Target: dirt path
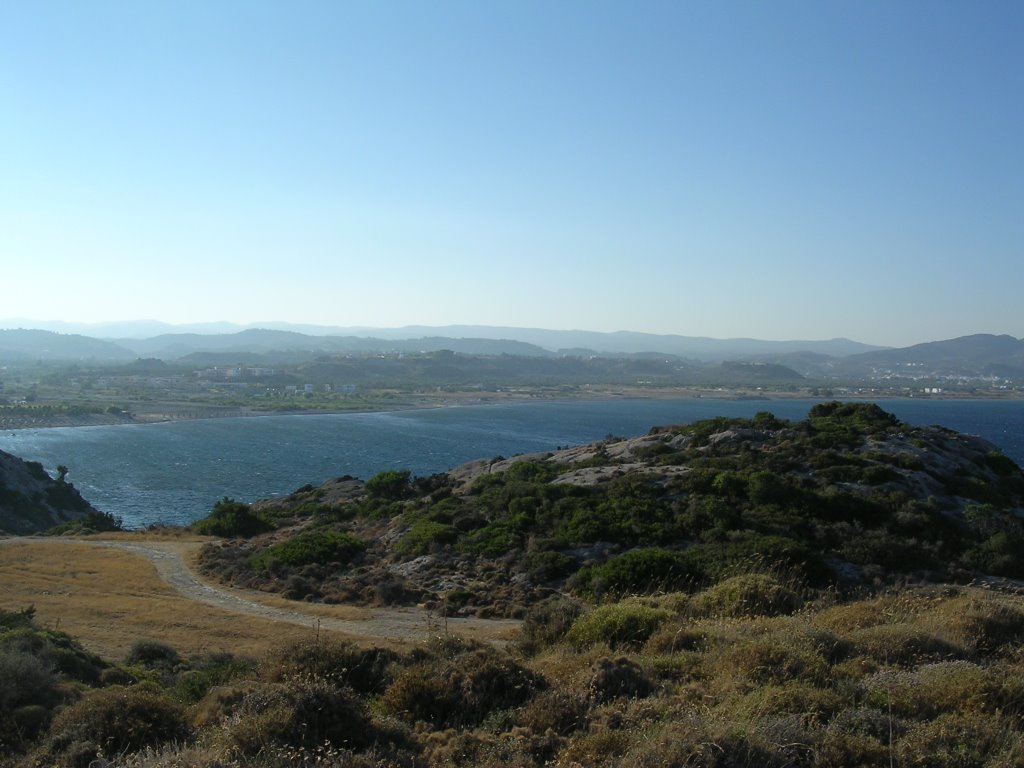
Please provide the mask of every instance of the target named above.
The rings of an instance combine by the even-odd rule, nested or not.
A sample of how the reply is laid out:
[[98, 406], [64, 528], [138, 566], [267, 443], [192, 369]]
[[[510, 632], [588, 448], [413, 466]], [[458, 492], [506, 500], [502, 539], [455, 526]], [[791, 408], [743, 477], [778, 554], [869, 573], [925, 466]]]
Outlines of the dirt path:
[[[60, 542], [65, 544], [119, 549], [146, 559], [153, 564], [160, 578], [185, 598], [225, 611], [280, 622], [335, 631], [362, 638], [401, 641], [423, 636], [429, 629], [462, 633], [498, 643], [505, 641], [520, 625], [519, 621], [470, 618], [443, 618], [419, 608], [360, 608], [304, 605], [256, 591], [222, 587], [200, 579], [187, 563], [187, 559], [203, 545], [200, 541], [142, 541], [72, 538], [11, 538], [0, 540], [0, 544], [7, 542], [30, 544], [34, 541], [49, 544]], [[351, 618], [340, 617], [339, 613], [345, 614]]]

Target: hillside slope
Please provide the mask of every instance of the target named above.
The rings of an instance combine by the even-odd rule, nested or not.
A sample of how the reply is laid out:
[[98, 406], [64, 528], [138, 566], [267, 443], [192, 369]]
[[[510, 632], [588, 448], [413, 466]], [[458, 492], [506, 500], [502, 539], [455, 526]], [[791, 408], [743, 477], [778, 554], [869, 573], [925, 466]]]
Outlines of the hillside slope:
[[219, 535], [250, 536], [205, 550], [206, 571], [230, 581], [308, 599], [378, 603], [426, 602], [453, 612], [515, 616], [547, 594], [567, 591], [586, 598], [705, 587], [741, 572], [771, 571], [816, 587], [863, 588], [901, 581], [967, 581], [977, 577], [1024, 578], [1024, 472], [988, 442], [938, 427], [912, 428], [874, 405], [827, 403], [813, 407], [806, 421], [786, 422], [764, 412], [749, 420], [724, 418], [654, 429], [645, 437], [609, 440], [543, 454], [476, 461], [431, 478], [410, 479], [407, 473], [387, 471], [363, 484], [350, 478], [252, 506], [224, 503], [201, 527], [220, 520]]

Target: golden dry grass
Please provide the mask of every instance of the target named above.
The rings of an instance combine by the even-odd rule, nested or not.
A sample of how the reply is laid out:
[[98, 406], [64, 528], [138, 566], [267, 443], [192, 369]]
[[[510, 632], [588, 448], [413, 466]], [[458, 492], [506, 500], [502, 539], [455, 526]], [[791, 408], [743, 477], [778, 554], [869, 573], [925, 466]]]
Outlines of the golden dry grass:
[[[4, 543], [0, 549], [0, 608], [21, 609], [34, 604], [38, 623], [70, 633], [92, 651], [106, 658], [122, 658], [137, 638], [152, 638], [167, 642], [184, 654], [219, 651], [256, 656], [282, 643], [316, 635], [315, 618], [308, 628], [228, 611], [186, 599], [160, 579], [153, 565], [141, 556], [115, 549], [79, 543], [34, 540]], [[269, 597], [268, 603], [287, 602]]]

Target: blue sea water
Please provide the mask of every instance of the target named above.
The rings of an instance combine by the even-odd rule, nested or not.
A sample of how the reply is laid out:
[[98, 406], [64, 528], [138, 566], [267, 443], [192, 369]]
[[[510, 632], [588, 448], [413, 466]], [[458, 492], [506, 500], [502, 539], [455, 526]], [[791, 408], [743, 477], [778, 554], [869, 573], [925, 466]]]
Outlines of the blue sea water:
[[[58, 463], [70, 467], [69, 479], [97, 508], [121, 517], [128, 527], [141, 527], [160, 522], [183, 524], [205, 515], [217, 499], [227, 496], [246, 501], [287, 494], [298, 487], [346, 474], [367, 478], [384, 469], [408, 468], [416, 475], [428, 475], [477, 458], [511, 455], [585, 443], [610, 435], [630, 436], [645, 433], [651, 426], [687, 422], [721, 415], [747, 417], [765, 409], [787, 419], [802, 419], [816, 400], [739, 400], [687, 399], [580, 401], [486, 405], [379, 413], [255, 417], [152, 424], [24, 430], [0, 434], [0, 449], [43, 464], [53, 474]], [[1024, 401], [904, 400], [877, 401], [905, 422], [917, 425], [939, 424], [990, 440], [1024, 466]]]

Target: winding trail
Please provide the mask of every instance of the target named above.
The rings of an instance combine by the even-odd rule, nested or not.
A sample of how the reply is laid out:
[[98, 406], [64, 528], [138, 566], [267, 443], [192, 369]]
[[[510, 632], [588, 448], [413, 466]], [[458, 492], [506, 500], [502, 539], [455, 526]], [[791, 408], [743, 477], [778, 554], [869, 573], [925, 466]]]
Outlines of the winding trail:
[[[268, 604], [258, 599], [270, 597], [254, 590], [221, 587], [201, 579], [187, 564], [186, 557], [200, 548], [204, 542], [188, 541], [134, 541], [107, 539], [63, 538], [55, 537], [35, 540], [120, 549], [149, 560], [154, 565], [159, 577], [185, 598], [225, 611], [308, 627], [314, 626], [368, 639], [406, 640], [423, 634], [424, 629], [433, 626], [440, 630], [457, 632], [462, 631], [500, 643], [521, 625], [521, 621], [508, 619], [483, 619], [472, 617], [440, 617], [421, 608], [407, 607], [357, 609], [365, 618], [348, 619], [327, 615], [328, 609], [321, 612], [303, 610], [300, 603], [286, 608]], [[0, 544], [7, 542], [32, 543], [34, 539], [15, 537], [0, 540]]]

